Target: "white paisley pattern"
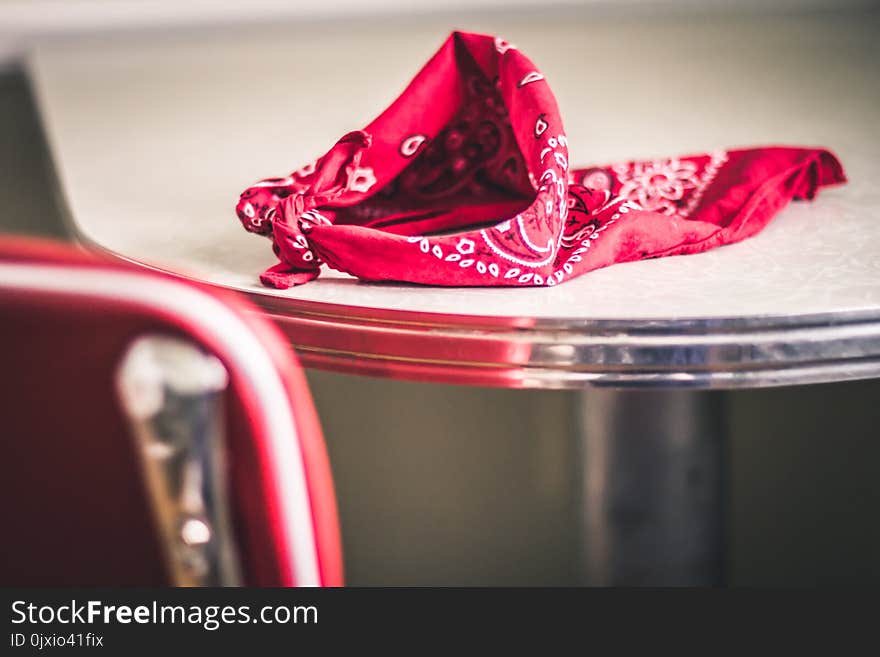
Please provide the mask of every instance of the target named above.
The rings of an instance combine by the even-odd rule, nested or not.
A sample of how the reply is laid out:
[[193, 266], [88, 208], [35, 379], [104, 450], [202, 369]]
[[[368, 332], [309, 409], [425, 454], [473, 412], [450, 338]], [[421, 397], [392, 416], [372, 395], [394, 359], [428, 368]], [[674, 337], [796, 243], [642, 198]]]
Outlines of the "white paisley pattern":
[[349, 170], [348, 174], [347, 189], [355, 192], [364, 193], [368, 192], [377, 182], [373, 169], [369, 167], [358, 167]]
[[701, 198], [707, 186], [711, 183], [720, 167], [728, 159], [724, 151], [716, 151], [711, 154], [709, 162], [701, 173], [696, 162], [676, 158], [619, 164], [612, 167], [613, 171], [621, 185], [618, 195], [638, 204], [645, 210], [670, 215], [686, 217], [692, 212]]

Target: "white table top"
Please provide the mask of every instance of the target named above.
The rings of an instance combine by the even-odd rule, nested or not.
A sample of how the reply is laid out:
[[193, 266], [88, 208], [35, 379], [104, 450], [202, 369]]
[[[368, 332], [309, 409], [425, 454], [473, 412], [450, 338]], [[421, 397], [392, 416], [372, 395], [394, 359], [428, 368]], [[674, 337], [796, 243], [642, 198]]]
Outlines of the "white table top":
[[738, 18], [660, 21], [563, 19], [550, 15], [540, 20], [483, 22], [466, 28], [503, 34], [538, 63], [557, 95], [569, 137], [573, 163], [586, 165], [636, 157], [707, 151], [716, 147], [784, 143], [827, 146], [839, 155], [852, 182], [821, 194], [815, 203], [794, 203], [754, 239], [703, 254], [624, 264], [593, 272], [554, 288], [504, 289], [451, 289], [358, 284], [349, 276], [328, 271], [317, 281], [284, 292], [261, 287], [257, 274], [275, 261], [266, 240], [243, 232], [233, 210], [239, 191], [259, 177], [284, 174], [325, 151], [343, 132], [361, 127], [388, 104], [445, 37], [448, 26], [356, 25], [307, 30], [289, 28], [183, 37], [110, 37], [37, 47], [27, 62], [53, 156], [75, 227], [88, 240], [127, 257], [253, 293], [345, 305], [453, 314], [591, 319], [763, 316], [880, 310], [880, 166], [877, 161], [877, 109], [880, 105], [878, 21], [831, 16]]

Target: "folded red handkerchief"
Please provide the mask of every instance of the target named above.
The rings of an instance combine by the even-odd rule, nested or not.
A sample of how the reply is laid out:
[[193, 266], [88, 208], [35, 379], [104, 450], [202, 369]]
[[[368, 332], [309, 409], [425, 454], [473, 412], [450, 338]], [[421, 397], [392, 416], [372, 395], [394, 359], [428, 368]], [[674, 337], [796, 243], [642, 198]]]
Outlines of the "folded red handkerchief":
[[270, 236], [279, 262], [261, 275], [263, 284], [284, 289], [317, 278], [321, 263], [368, 281], [398, 281], [447, 286], [554, 285], [591, 270], [620, 262], [703, 251], [757, 234], [791, 198], [812, 198], [818, 187], [846, 181], [841, 165], [829, 151], [814, 148], [766, 147], [571, 169], [567, 141], [554, 96], [539, 69], [511, 43], [489, 36], [455, 32], [417, 75], [399, 98], [364, 130], [346, 134], [324, 156], [285, 177], [262, 180], [242, 193], [236, 212], [247, 230]]

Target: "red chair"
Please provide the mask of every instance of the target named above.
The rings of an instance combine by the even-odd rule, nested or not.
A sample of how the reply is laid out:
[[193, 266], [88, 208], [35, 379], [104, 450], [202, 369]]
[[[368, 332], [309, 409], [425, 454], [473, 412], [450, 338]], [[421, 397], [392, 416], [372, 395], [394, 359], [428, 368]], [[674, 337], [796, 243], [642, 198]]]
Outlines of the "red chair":
[[240, 299], [198, 285], [48, 243], [0, 239], [0, 488], [1, 498], [0, 585], [341, 585], [342, 561], [334, 492], [323, 439], [303, 373], [279, 333]]

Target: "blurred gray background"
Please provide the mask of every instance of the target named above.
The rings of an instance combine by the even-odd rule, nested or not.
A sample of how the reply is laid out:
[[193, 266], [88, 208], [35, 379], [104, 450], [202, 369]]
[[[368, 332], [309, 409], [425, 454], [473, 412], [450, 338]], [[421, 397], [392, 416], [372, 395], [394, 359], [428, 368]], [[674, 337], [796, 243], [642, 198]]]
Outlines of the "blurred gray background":
[[[338, 492], [349, 583], [373, 585], [484, 584], [572, 584], [582, 575], [579, 561], [581, 461], [578, 439], [581, 397], [577, 392], [499, 390], [391, 381], [310, 371], [309, 378], [328, 444]], [[880, 581], [880, 381], [738, 392], [713, 392], [725, 409], [728, 453], [727, 580], [734, 585], [865, 585]], [[69, 239], [53, 195], [53, 180], [35, 110], [16, 60], [33, 40], [113, 29], [180, 29], [207, 24], [216, 28], [268, 14], [314, 26], [354, 14], [365, 24], [393, 16], [400, 22], [438, 19], [432, 1], [411, 2], [402, 14], [393, 2], [376, 2], [369, 17], [356, 2], [299, 3], [261, 2], [170, 3], [133, 0], [114, 2], [0, 0], [0, 231]], [[738, 11], [811, 12], [820, 18], [830, 9], [858, 12], [880, 28], [874, 2], [704, 3], [708, 20], [724, 20], [725, 13]], [[612, 20], [616, 11], [641, 11], [667, 21], [683, 3], [656, 1], [561, 3], [566, 11], [589, 11], [599, 20]], [[491, 12], [503, 4], [527, 18], [531, 2], [446, 3], [450, 24], [466, 25], [462, 11]]]

